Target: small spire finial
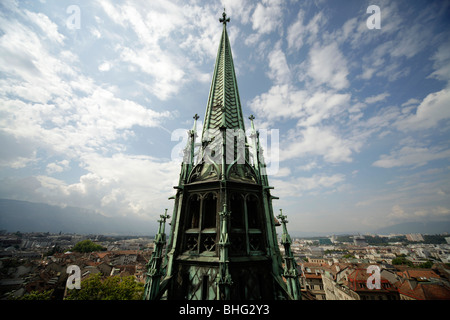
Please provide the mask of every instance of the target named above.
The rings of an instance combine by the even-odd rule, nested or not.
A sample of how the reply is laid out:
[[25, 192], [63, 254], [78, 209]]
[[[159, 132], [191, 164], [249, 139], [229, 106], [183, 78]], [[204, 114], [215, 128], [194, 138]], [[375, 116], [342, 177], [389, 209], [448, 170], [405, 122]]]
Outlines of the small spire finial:
[[224, 7], [224, 11], [222, 15], [223, 18], [220, 18], [219, 21], [225, 25], [226, 25], [227, 22], [230, 22], [230, 18], [226, 18], [227, 14], [226, 16], [225, 8]]
[[197, 134], [196, 133], [197, 120], [201, 117], [199, 117], [198, 114], [195, 114], [193, 118], [194, 119], [194, 123], [193, 128], [190, 132], [191, 135]]
[[286, 220], [287, 216], [285, 215], [283, 215], [282, 210], [281, 208], [280, 210], [280, 214], [276, 217], [279, 219], [280, 219], [283, 224], [288, 223], [287, 218]]

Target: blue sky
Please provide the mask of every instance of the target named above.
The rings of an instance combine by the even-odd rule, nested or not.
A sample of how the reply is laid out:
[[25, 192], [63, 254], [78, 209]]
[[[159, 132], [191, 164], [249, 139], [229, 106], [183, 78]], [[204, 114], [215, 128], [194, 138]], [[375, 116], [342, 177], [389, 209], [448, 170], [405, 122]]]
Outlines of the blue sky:
[[[326, 233], [369, 230], [398, 223], [416, 221], [450, 221], [449, 131], [450, 111], [450, 3], [446, 1], [237, 1], [49, 1], [1, 1], [0, 16], [0, 197], [4, 198], [86, 208], [108, 216], [124, 216], [155, 221], [165, 208], [172, 210], [174, 189], [180, 171], [180, 158], [172, 156], [192, 125], [192, 116], [197, 112], [203, 121], [222, 26], [218, 21], [225, 6], [231, 21], [228, 26], [244, 116], [255, 115], [257, 129], [279, 130], [279, 170], [268, 177], [278, 199], [274, 201], [275, 212], [281, 208], [288, 217], [290, 231]], [[366, 22], [371, 16], [366, 10], [371, 4], [380, 7], [381, 29], [368, 29]]]

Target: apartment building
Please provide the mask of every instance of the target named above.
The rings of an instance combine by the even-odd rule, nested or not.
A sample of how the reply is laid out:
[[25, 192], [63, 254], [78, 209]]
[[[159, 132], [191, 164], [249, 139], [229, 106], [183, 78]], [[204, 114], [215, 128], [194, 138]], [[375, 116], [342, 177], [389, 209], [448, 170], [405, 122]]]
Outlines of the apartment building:
[[385, 278], [380, 275], [380, 288], [374, 289], [369, 288], [367, 284], [368, 279], [372, 274], [368, 273], [366, 268], [362, 268], [361, 265], [355, 265], [351, 264], [343, 267], [338, 265], [326, 270], [322, 276], [322, 280], [327, 301], [328, 300], [399, 300], [400, 298], [396, 287]]

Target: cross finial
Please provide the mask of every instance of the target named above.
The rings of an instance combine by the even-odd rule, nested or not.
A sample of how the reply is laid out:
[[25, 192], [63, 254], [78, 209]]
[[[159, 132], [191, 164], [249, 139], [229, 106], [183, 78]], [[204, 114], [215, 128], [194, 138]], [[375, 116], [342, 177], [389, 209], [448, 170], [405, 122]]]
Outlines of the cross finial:
[[226, 14], [225, 9], [224, 7], [224, 11], [222, 15], [223, 18], [220, 18], [219, 21], [225, 25], [226, 25], [227, 22], [230, 22], [230, 18], [226, 18]]
[[193, 128], [190, 132], [191, 136], [195, 135], [196, 133], [197, 120], [201, 117], [198, 116], [198, 114], [195, 114], [193, 118], [194, 120], [194, 124]]
[[166, 220], [166, 219], [170, 218], [170, 215], [167, 214], [167, 210], [169, 209], [165, 209], [165, 213], [164, 215], [160, 215], [160, 217], [163, 221], [164, 223]]
[[249, 116], [249, 118], [251, 122], [252, 134], [252, 135], [255, 134], [255, 130], [253, 121], [255, 118], [253, 114]]
[[280, 219], [283, 224], [287, 223], [288, 222], [286, 218], [288, 217], [285, 215], [283, 215], [282, 210], [281, 208], [280, 210], [280, 214], [276, 217], [279, 219]]

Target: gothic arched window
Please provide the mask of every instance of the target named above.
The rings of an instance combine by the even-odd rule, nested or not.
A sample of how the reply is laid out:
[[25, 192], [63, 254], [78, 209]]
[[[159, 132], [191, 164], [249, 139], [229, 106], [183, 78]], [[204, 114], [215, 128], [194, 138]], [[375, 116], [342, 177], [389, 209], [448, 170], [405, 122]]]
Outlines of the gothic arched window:
[[253, 229], [257, 229], [261, 228], [261, 222], [259, 206], [259, 199], [255, 195], [251, 194], [246, 197], [247, 216], [248, 218], [248, 227]]
[[203, 219], [202, 229], [211, 228], [215, 228], [216, 226], [217, 214], [217, 197], [214, 193], [209, 193], [204, 197], [203, 202], [203, 209], [202, 213]]
[[233, 229], [244, 229], [245, 227], [245, 216], [244, 201], [242, 195], [237, 193], [235, 193], [230, 196], [230, 207], [231, 213], [230, 217], [231, 227]]
[[188, 220], [188, 229], [198, 229], [199, 227], [200, 215], [200, 199], [199, 195], [195, 194], [191, 196], [190, 195], [188, 202], [189, 217]]

